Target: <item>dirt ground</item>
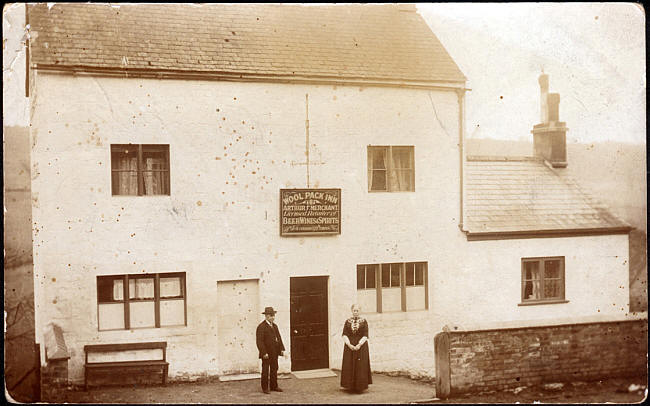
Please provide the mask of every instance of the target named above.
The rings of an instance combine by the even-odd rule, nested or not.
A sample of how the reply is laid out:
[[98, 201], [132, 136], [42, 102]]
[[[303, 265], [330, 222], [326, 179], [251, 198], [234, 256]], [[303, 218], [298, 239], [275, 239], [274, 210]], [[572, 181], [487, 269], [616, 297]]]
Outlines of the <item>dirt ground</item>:
[[[561, 390], [547, 390], [540, 386], [521, 388], [521, 390], [513, 390], [471, 395], [460, 396], [444, 400], [437, 400], [429, 403], [534, 403], [538, 402], [545, 403], [612, 403], [625, 404], [642, 403], [647, 396], [647, 378], [620, 378], [591, 382], [579, 382], [565, 383]], [[640, 390], [629, 391], [631, 384], [644, 388]]]
[[86, 392], [82, 390], [73, 390], [68, 392], [64, 401], [72, 403], [214, 403], [239, 404], [276, 403], [319, 403], [340, 404], [369, 403], [374, 404], [387, 403], [531, 403], [538, 401], [544, 403], [640, 403], [645, 398], [644, 389], [628, 392], [629, 384], [648, 385], [643, 378], [614, 379], [594, 382], [578, 382], [565, 385], [560, 391], [549, 391], [540, 387], [520, 389], [516, 394], [512, 391], [496, 392], [458, 397], [445, 400], [435, 398], [435, 385], [430, 382], [412, 380], [405, 377], [394, 377], [375, 373], [373, 377], [373, 382], [368, 391], [361, 394], [351, 394], [339, 388], [339, 377], [308, 379], [298, 379], [292, 375], [279, 381], [280, 386], [285, 391], [280, 393], [263, 394], [260, 389], [259, 380], [220, 382], [216, 379], [209, 379], [201, 382], [183, 383], [171, 383], [164, 387], [160, 386], [107, 387], [93, 388]]

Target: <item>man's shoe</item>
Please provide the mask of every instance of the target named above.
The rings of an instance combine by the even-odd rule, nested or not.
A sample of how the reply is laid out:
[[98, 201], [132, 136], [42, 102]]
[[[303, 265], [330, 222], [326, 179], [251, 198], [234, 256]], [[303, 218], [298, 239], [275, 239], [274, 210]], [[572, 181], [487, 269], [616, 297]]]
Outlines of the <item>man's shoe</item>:
[[273, 391], [279, 392], [283, 392], [283, 391], [282, 389], [278, 387], [279, 388], [271, 389]]
[[267, 389], [263, 389], [263, 393], [268, 394], [270, 394], [270, 391]]

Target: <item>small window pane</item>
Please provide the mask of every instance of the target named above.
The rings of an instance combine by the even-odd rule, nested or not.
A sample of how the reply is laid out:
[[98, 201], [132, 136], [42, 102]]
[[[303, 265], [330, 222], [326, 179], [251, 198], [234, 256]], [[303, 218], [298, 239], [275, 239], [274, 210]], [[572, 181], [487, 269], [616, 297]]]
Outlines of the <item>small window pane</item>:
[[386, 191], [386, 170], [372, 170], [371, 173], [371, 189], [369, 190], [376, 191]]
[[413, 148], [411, 147], [393, 147], [392, 150], [393, 165], [394, 169], [411, 169], [412, 165], [411, 161]]
[[98, 303], [107, 303], [119, 301], [122, 301], [124, 296], [123, 287], [123, 276], [109, 276], [107, 277], [98, 277], [97, 283], [98, 289]]
[[525, 279], [528, 280], [538, 280], [539, 278], [539, 263], [540, 262], [537, 261], [533, 262], [525, 262]]
[[382, 287], [390, 287], [391, 283], [391, 281], [390, 264], [382, 264], [381, 267], [382, 272], [381, 276], [382, 280]]
[[129, 299], [154, 299], [154, 278], [138, 278], [136, 279], [129, 279]]
[[374, 191], [387, 191], [387, 147], [368, 147], [368, 178], [369, 190]]
[[426, 292], [424, 286], [412, 286], [406, 288], [406, 297], [407, 311], [414, 310], [421, 310], [426, 308], [426, 301], [425, 296]]
[[401, 286], [400, 281], [400, 265], [402, 264], [392, 264], [391, 267], [391, 286], [393, 287], [397, 287]]
[[545, 274], [545, 278], [560, 278], [560, 261], [558, 260], [546, 260], [544, 263]]
[[168, 165], [169, 147], [168, 145], [142, 145], [143, 152], [144, 170], [167, 170], [169, 169]]
[[166, 326], [185, 325], [185, 317], [184, 300], [162, 300], [160, 303], [160, 326]]
[[387, 169], [386, 161], [387, 157], [386, 158], [387, 149], [384, 147], [369, 147], [369, 151], [371, 156], [371, 165], [372, 163], [371, 169]]
[[363, 265], [357, 265], [357, 289], [364, 289], [365, 287], [365, 270]]
[[390, 180], [389, 191], [414, 191], [413, 180], [413, 147], [391, 147], [391, 165], [392, 169], [390, 173]]
[[178, 298], [183, 296], [182, 291], [182, 281], [181, 277], [160, 277], [160, 298]]
[[169, 195], [169, 145], [143, 145], [143, 163], [144, 195]]
[[137, 156], [138, 146], [124, 144], [120, 145], [111, 145], [111, 158], [112, 180], [112, 195], [137, 195], [138, 182], [137, 179], [137, 164], [138, 160]]
[[418, 263], [417, 265], [416, 263], [415, 276], [415, 285], [422, 286], [424, 285], [424, 280], [425, 264], [423, 263]]
[[406, 286], [413, 286], [415, 283], [415, 264], [411, 263], [407, 263], [406, 266]]
[[156, 302], [152, 301], [138, 301], [129, 303], [130, 323], [130, 328], [136, 328], [155, 327], [155, 308]]
[[98, 307], [98, 325], [99, 330], [108, 330], [125, 329], [124, 316], [125, 307], [124, 303], [100, 303]]
[[547, 299], [560, 298], [561, 296], [560, 286], [561, 280], [544, 280], [544, 298]]
[[376, 288], [376, 270], [377, 266], [375, 265], [367, 265], [366, 268], [366, 288]]

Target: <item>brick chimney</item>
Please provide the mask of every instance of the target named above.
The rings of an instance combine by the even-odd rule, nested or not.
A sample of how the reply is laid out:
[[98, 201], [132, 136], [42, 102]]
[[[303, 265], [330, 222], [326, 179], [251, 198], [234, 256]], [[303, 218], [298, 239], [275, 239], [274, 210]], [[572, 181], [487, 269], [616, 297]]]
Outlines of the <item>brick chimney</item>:
[[534, 142], [534, 156], [541, 157], [547, 161], [554, 167], [559, 168], [563, 168], [567, 166], [566, 147], [566, 133], [568, 129], [565, 122], [559, 122], [559, 109], [560, 95], [557, 93], [548, 93], [549, 85], [549, 76], [543, 73], [539, 76], [540, 92], [540, 107], [541, 123], [534, 126], [532, 131]]

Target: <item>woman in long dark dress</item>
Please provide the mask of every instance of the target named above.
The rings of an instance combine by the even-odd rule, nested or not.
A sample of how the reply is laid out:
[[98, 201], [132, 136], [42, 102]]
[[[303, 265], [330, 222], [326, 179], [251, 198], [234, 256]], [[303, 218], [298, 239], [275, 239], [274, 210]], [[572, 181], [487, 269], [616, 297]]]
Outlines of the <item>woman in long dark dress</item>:
[[359, 393], [367, 389], [369, 384], [372, 384], [372, 380], [369, 357], [368, 336], [368, 324], [366, 320], [358, 315], [360, 310], [358, 305], [351, 306], [352, 313], [352, 317], [346, 320], [343, 330], [344, 349], [341, 372], [341, 386], [349, 390]]

